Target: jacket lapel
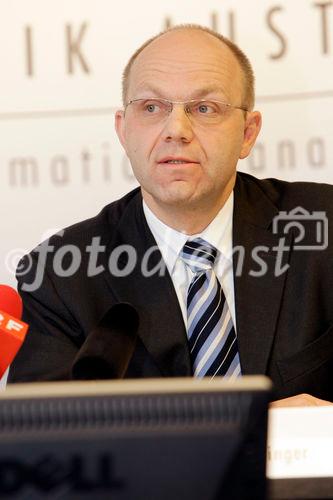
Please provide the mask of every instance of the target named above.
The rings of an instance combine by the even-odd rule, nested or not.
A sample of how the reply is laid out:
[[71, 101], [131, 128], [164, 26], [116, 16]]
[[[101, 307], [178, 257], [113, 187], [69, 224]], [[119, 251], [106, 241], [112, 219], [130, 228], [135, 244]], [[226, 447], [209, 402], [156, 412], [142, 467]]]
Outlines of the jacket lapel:
[[[155, 240], [148, 226], [143, 212], [141, 195], [138, 193], [130, 202], [126, 208], [120, 221], [116, 232], [113, 236], [107, 249], [106, 255], [108, 259], [113, 250], [121, 245], [129, 245], [136, 256], [136, 262], [132, 271], [122, 276], [117, 276], [107, 273], [106, 278], [110, 292], [117, 302], [128, 302], [137, 309], [139, 316], [139, 325], [138, 334], [146, 349], [154, 359], [163, 376], [190, 376], [192, 372], [185, 327], [181, 311], [171, 278], [165, 266]], [[118, 268], [129, 265], [125, 252], [118, 258]], [[142, 264], [147, 251], [151, 251], [147, 266], [144, 263], [144, 269], [148, 268], [148, 273], [142, 271]], [[152, 272], [155, 267], [156, 272]]]
[[[233, 254], [235, 294], [236, 322], [241, 364], [243, 374], [255, 374], [266, 373], [278, 321], [285, 281], [289, 270], [282, 272], [283, 268], [289, 261], [291, 248], [291, 238], [284, 235], [272, 233], [272, 220], [278, 213], [278, 209], [253, 178], [238, 174], [235, 189], [233, 231], [233, 246], [240, 249]], [[277, 250], [280, 241], [286, 248], [282, 253]], [[244, 259], [240, 258], [244, 248]], [[282, 259], [279, 264], [279, 254]]]

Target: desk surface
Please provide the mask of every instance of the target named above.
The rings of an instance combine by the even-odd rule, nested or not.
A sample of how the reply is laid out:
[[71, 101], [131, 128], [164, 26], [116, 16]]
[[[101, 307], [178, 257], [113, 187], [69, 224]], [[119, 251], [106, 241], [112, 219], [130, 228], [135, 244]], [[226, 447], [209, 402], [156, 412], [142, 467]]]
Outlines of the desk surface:
[[280, 479], [268, 480], [268, 500], [282, 500], [311, 499], [315, 500], [326, 499], [333, 499], [333, 477], [328, 478], [302, 478]]

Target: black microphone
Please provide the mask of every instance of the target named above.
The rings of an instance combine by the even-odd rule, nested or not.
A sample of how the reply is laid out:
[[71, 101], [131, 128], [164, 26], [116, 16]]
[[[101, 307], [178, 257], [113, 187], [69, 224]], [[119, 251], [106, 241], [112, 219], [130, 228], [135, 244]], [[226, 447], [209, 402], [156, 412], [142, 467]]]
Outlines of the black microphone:
[[126, 372], [134, 351], [137, 338], [137, 332], [139, 324], [139, 317], [137, 312], [133, 306], [128, 303], [117, 303], [108, 310], [96, 327], [92, 329], [75, 358], [71, 370], [71, 380], [122, 379]]

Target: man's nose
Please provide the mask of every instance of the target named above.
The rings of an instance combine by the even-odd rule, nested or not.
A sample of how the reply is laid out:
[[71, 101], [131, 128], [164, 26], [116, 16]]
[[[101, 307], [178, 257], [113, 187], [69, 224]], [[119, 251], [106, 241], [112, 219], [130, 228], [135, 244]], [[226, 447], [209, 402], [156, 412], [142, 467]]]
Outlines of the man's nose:
[[185, 109], [183, 104], [174, 104], [173, 108], [166, 119], [165, 125], [162, 133], [164, 140], [169, 141], [180, 141], [186, 143], [191, 141], [193, 137], [193, 129], [188, 115]]

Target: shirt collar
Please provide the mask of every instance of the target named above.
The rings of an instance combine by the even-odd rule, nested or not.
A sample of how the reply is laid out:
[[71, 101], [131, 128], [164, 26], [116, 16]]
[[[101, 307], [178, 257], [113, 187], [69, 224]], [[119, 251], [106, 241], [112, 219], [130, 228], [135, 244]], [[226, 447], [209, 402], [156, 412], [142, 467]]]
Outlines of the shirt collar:
[[156, 216], [143, 200], [143, 209], [149, 227], [157, 243], [170, 274], [172, 274], [174, 267], [180, 252], [188, 239], [192, 239], [200, 237], [212, 245], [227, 259], [232, 262], [232, 227], [234, 196], [232, 191], [226, 202], [211, 223], [200, 233], [189, 236], [166, 225]]

